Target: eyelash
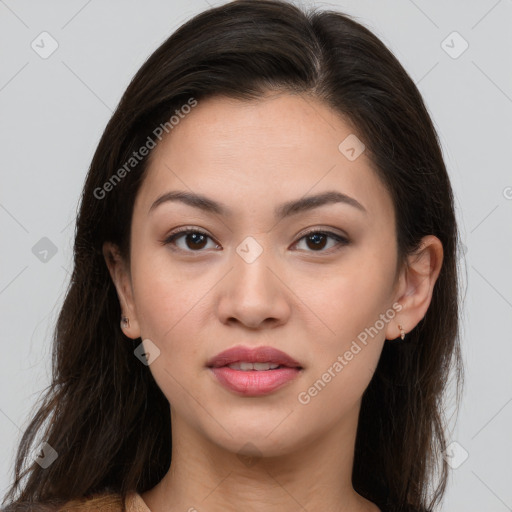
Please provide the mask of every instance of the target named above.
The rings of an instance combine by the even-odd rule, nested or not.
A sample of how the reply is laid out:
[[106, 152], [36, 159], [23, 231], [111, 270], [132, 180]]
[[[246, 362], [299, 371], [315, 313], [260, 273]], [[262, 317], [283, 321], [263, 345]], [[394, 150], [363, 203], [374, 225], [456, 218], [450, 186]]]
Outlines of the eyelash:
[[[311, 250], [305, 252], [318, 253], [325, 253], [329, 254], [335, 250], [340, 250], [341, 248], [350, 244], [350, 242], [347, 238], [335, 233], [325, 230], [313, 229], [303, 234], [294, 245], [298, 244], [302, 240], [314, 234], [318, 234], [326, 236], [333, 239], [338, 242], [337, 245], [326, 250], [321, 250], [315, 251]], [[205, 232], [196, 228], [184, 227], [176, 230], [163, 240], [161, 241], [162, 245], [169, 245], [174, 244], [175, 241], [185, 235], [192, 234], [199, 234], [207, 237], [213, 240], [213, 238]], [[196, 253], [205, 252], [202, 249], [194, 251], [195, 250], [184, 250], [177, 248], [173, 248], [173, 250], [182, 250], [183, 252]]]

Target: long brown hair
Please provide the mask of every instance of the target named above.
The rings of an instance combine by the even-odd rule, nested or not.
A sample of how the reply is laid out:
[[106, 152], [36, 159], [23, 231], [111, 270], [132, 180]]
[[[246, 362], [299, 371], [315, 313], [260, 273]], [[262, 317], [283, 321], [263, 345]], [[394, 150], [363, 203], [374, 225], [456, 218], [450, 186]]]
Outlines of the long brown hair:
[[[432, 233], [443, 243], [444, 259], [428, 312], [404, 342], [386, 342], [375, 374], [363, 396], [355, 450], [353, 484], [356, 491], [383, 509], [432, 508], [440, 502], [447, 484], [445, 396], [451, 373], [455, 377], [458, 405], [463, 378], [459, 339], [459, 282], [457, 268], [459, 245], [452, 191], [436, 132], [418, 89], [393, 54], [370, 31], [349, 16], [333, 11], [313, 9], [306, 11], [281, 0], [237, 0], [201, 13], [176, 30], [150, 57], [133, 78], [105, 130], [90, 165], [77, 217], [72, 277], [54, 334], [52, 382], [21, 440], [16, 459], [14, 481], [3, 503], [58, 503], [106, 492], [119, 494], [123, 500], [132, 489], [142, 493], [159, 483], [171, 464], [170, 407], [148, 369], [132, 353], [141, 340], [129, 340], [120, 332], [120, 304], [101, 251], [104, 241], [116, 242], [127, 261], [129, 257], [131, 216], [135, 197], [147, 169], [148, 157], [141, 158], [133, 168], [124, 165], [139, 148], [185, 104], [218, 95], [251, 101], [272, 90], [307, 94], [327, 105], [353, 124], [378, 175], [387, 188], [395, 205], [399, 265], [418, 247], [421, 238]], [[37, 439], [46, 441], [59, 455], [46, 470], [28, 456]]]

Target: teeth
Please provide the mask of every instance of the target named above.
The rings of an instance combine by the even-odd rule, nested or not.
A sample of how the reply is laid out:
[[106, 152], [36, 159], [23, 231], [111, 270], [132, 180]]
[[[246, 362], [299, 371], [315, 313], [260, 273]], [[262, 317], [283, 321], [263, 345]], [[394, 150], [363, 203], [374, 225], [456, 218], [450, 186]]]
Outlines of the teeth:
[[242, 362], [233, 363], [228, 365], [229, 368], [237, 370], [248, 371], [254, 370], [261, 371], [275, 369], [281, 365], [270, 363], [258, 363]]

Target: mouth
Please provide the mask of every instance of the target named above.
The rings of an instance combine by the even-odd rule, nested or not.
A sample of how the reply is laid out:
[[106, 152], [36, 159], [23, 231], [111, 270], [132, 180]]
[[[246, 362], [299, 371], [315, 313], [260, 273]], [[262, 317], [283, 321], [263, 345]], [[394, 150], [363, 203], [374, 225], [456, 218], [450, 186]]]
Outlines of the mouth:
[[207, 365], [219, 383], [229, 390], [243, 396], [261, 396], [275, 391], [299, 376], [303, 369], [302, 365], [287, 354], [271, 347], [260, 347], [252, 349], [246, 347], [238, 346], [222, 352], [208, 361]]
[[273, 363], [270, 362], [254, 363], [243, 361], [245, 362], [240, 362], [232, 363], [226, 366], [231, 369], [243, 371], [265, 371], [278, 369], [287, 367], [286, 366]]
[[244, 371], [268, 371], [283, 368], [291, 368], [302, 369], [301, 365], [289, 355], [277, 349], [268, 346], [252, 348], [238, 346], [226, 350], [216, 355], [207, 362], [207, 367], [212, 368], [229, 367], [235, 370]]

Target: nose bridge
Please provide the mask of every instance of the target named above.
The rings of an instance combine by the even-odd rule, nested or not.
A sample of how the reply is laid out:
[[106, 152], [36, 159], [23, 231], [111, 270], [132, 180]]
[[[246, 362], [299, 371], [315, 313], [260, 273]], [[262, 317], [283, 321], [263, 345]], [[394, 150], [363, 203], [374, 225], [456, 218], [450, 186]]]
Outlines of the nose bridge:
[[247, 237], [237, 246], [233, 256], [233, 267], [219, 301], [219, 315], [223, 321], [236, 320], [251, 327], [256, 327], [261, 323], [270, 318], [280, 323], [286, 320], [289, 315], [289, 304], [285, 288], [276, 276], [277, 261], [274, 251], [268, 248], [264, 248], [263, 243], [252, 237]]
[[275, 261], [271, 249], [263, 245], [263, 239], [256, 240], [254, 237], [250, 236], [244, 239], [236, 248], [234, 259], [233, 279], [235, 280], [236, 289], [241, 299], [249, 302], [256, 300], [268, 300], [274, 293], [275, 284], [272, 281], [274, 277], [269, 268], [275, 266]]

